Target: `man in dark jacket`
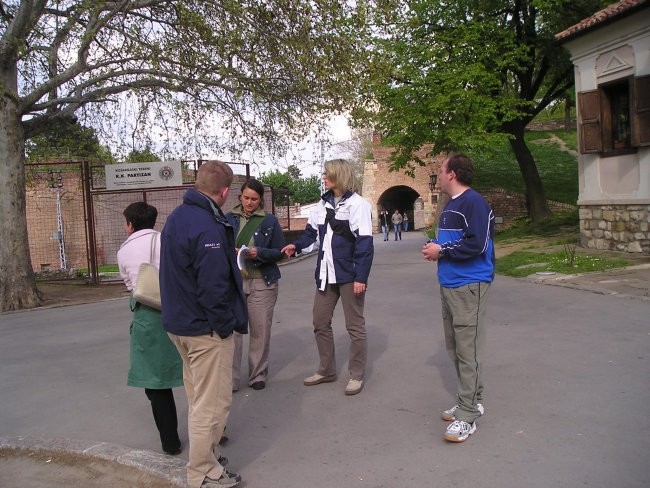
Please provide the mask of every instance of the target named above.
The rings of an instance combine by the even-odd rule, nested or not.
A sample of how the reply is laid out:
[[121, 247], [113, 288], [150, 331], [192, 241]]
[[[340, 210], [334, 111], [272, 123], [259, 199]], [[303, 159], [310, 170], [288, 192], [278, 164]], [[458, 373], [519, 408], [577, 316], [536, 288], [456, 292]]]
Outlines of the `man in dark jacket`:
[[183, 374], [189, 409], [188, 428], [190, 447], [187, 475], [188, 485], [193, 488], [232, 487], [240, 483], [242, 477], [224, 470], [225, 458], [218, 457], [218, 442], [225, 428], [232, 401], [232, 366], [234, 346], [233, 331], [246, 334], [248, 318], [241, 276], [236, 264], [234, 252], [235, 244], [234, 233], [220, 208], [226, 200], [233, 177], [232, 169], [224, 163], [212, 161], [203, 164], [198, 170], [195, 188], [187, 191], [183, 198], [183, 203], [170, 214], [162, 231], [161, 246], [160, 278], [163, 326], [178, 349], [183, 361]]

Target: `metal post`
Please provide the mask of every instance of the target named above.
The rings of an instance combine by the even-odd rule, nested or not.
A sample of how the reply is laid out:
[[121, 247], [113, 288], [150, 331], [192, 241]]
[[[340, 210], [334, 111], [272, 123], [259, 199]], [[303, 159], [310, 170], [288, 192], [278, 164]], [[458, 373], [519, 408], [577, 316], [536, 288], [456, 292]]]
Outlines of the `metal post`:
[[325, 193], [325, 189], [323, 177], [324, 163], [325, 151], [324, 147], [324, 143], [325, 142], [321, 141], [320, 163], [320, 172], [319, 176], [320, 180], [320, 192], [321, 194]]
[[94, 218], [94, 213], [91, 190], [91, 174], [89, 162], [85, 159], [82, 163], [82, 172], [83, 192], [85, 204], [84, 210], [86, 221], [87, 248], [89, 272], [92, 284], [99, 284], [99, 276], [97, 263]]
[[65, 251], [64, 235], [63, 230], [62, 212], [61, 207], [61, 186], [57, 186], [56, 193], [57, 220], [57, 233], [59, 245], [60, 269], [67, 269], [67, 263]]
[[59, 251], [60, 269], [67, 269], [67, 263], [65, 250], [62, 215], [61, 202], [61, 190], [63, 186], [63, 178], [60, 170], [56, 172], [56, 177], [54, 172], [51, 168], [48, 172], [48, 186], [52, 189], [56, 189], [56, 201], [57, 223], [56, 239], [58, 243]]
[[290, 194], [288, 190], [286, 193], [287, 213], [287, 227], [290, 231], [291, 230], [290, 219]]

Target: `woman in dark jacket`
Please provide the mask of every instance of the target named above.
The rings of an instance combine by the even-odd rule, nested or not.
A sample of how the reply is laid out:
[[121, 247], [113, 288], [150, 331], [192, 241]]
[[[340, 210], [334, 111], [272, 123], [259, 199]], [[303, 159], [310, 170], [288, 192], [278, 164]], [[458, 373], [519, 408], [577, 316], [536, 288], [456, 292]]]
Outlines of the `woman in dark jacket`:
[[[241, 186], [240, 203], [225, 215], [233, 228], [236, 236], [236, 252], [241, 253], [239, 260], [243, 279], [243, 288], [247, 301], [249, 317], [248, 385], [257, 390], [264, 389], [267, 382], [271, 328], [274, 308], [278, 295], [278, 281], [281, 274], [276, 263], [283, 258], [281, 251], [284, 245], [284, 239], [280, 225], [276, 217], [263, 211], [264, 186], [258, 180], [250, 179]], [[235, 332], [235, 349], [233, 363], [233, 392], [240, 388], [240, 372], [242, 352], [242, 335]]]

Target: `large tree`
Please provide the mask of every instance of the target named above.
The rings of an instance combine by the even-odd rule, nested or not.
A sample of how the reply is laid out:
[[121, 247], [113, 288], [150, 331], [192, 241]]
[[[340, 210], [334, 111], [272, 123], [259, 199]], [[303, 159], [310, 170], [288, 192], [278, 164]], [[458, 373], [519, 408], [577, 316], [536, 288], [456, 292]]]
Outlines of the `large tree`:
[[367, 89], [371, 96], [368, 111], [357, 115], [360, 120], [371, 118], [387, 143], [398, 148], [394, 158], [394, 168], [401, 168], [415, 163], [412, 152], [428, 142], [434, 144], [434, 151], [470, 150], [480, 144], [488, 145], [498, 137], [507, 137], [525, 183], [529, 216], [535, 220], [549, 214], [542, 182], [533, 157], [524, 138], [525, 127], [534, 117], [556, 100], [564, 98], [573, 81], [573, 68], [568, 55], [555, 41], [554, 34], [594, 13], [604, 2], [597, 0], [396, 0], [394, 8], [384, 10], [377, 22], [374, 71]]
[[[283, 134], [301, 135], [325, 112], [340, 111], [353, 91], [358, 62], [364, 51], [358, 47], [357, 36], [365, 26], [361, 4], [350, 5], [336, 0], [313, 0], [306, 2], [280, 0], [126, 0], [104, 1], [68, 0], [0, 0], [0, 209], [0, 311], [37, 306], [39, 298], [30, 262], [25, 212], [25, 141], [46, 131], [48, 127], [74, 115], [108, 133], [117, 131], [124, 116], [125, 102], [146, 140], [175, 137], [204, 148], [276, 147]], [[217, 128], [212, 120], [224, 120], [224, 127]], [[117, 137], [133, 137], [119, 132]]]
[[274, 170], [260, 175], [259, 180], [275, 189], [275, 205], [285, 205], [287, 196], [282, 190], [288, 190], [289, 202], [302, 204], [314, 202], [318, 200], [320, 196], [320, 178], [317, 176], [303, 177], [299, 168], [294, 165], [290, 165], [285, 172]]
[[60, 119], [56, 124], [49, 126], [46, 131], [37, 135], [26, 141], [26, 152], [27, 160], [31, 162], [37, 161], [44, 162], [54, 159], [67, 159], [71, 158], [86, 159], [107, 163], [113, 162], [113, 158], [109, 148], [101, 144], [95, 130], [89, 127], [85, 127], [77, 122], [74, 118]]

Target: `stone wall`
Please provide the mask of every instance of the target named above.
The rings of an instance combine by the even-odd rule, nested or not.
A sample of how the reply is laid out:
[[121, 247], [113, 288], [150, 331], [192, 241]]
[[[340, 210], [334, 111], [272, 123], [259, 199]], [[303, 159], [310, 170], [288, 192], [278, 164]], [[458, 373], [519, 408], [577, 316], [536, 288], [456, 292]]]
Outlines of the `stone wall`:
[[581, 205], [579, 210], [580, 216], [580, 240], [583, 247], [602, 250], [611, 250], [627, 252], [650, 254], [650, 205], [602, 204], [604, 205]]
[[[526, 195], [506, 190], [497, 188], [496, 189], [478, 190], [485, 198], [493, 209], [496, 221], [494, 230], [499, 231], [505, 230], [513, 224], [515, 220], [527, 216], [527, 210], [525, 196]], [[575, 210], [578, 207], [556, 201], [546, 200], [550, 210], [554, 212]]]

